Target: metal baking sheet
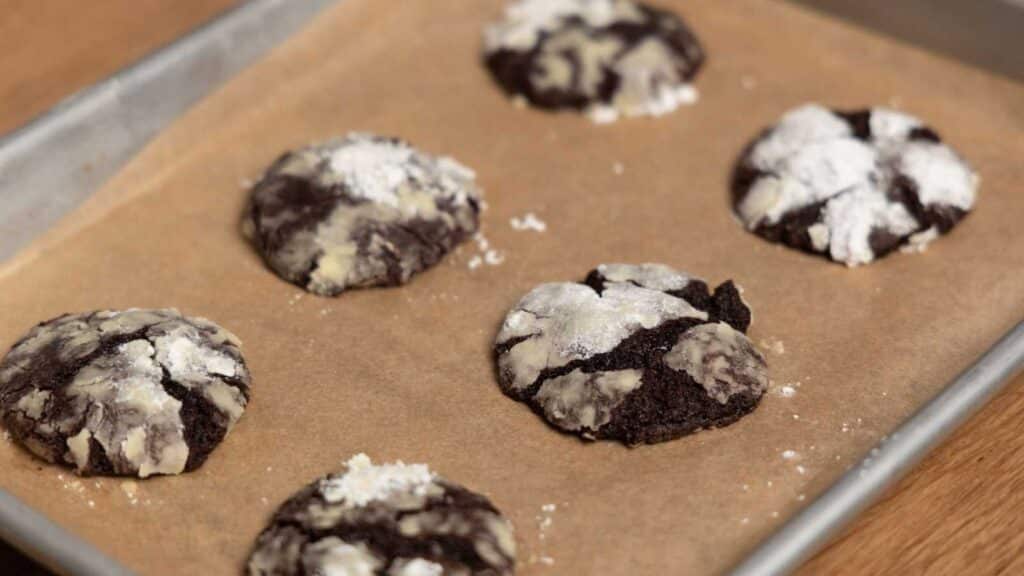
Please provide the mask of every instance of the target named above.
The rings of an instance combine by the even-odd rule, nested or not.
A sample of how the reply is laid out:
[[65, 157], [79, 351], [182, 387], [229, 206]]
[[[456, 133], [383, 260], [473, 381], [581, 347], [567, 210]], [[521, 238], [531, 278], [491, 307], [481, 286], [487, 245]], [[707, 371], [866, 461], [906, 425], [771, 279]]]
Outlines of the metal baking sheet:
[[[242, 6], [151, 57], [71, 99], [24, 128], [0, 141], [0, 260], [9, 257], [88, 197], [143, 145], [185, 109], [297, 29], [323, 7], [337, 0], [255, 0]], [[869, 504], [1002, 388], [1024, 365], [1024, 323], [1016, 328], [887, 438], [846, 475], [782, 527], [733, 570], [735, 574], [784, 574], [812, 555]], [[130, 572], [0, 489], [0, 536], [55, 571], [72, 574], [126, 574]]]

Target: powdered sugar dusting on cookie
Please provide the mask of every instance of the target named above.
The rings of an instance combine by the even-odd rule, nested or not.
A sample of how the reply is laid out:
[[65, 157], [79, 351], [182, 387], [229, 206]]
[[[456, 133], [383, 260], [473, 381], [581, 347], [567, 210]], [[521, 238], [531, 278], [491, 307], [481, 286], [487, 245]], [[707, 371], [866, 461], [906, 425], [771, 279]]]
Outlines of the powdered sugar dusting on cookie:
[[828, 255], [831, 259], [852, 266], [870, 263], [880, 255], [909, 244], [918, 249], [955, 224], [975, 203], [978, 178], [963, 161], [917, 118], [885, 108], [839, 113], [811, 103], [787, 113], [776, 126], [754, 144], [739, 167], [736, 211], [747, 228], [774, 240], [780, 240], [803, 249]]
[[614, 439], [629, 444], [664, 441], [721, 423], [726, 424], [756, 407], [768, 384], [766, 362], [745, 335], [751, 315], [733, 282], [725, 282], [711, 293], [706, 283], [661, 264], [605, 264], [589, 272], [584, 283], [548, 283], [534, 288], [508, 313], [495, 342], [499, 382], [506, 395], [526, 403], [553, 426], [586, 439]]
[[552, 30], [561, 24], [563, 20], [572, 17], [580, 18], [589, 25], [597, 27], [607, 26], [614, 20], [616, 13], [614, 0], [518, 0], [507, 5], [503, 20], [488, 27], [485, 31], [485, 46], [487, 50], [508, 49], [528, 49], [537, 42], [540, 34]]
[[695, 36], [676, 14], [630, 0], [517, 0], [507, 6], [503, 19], [485, 29], [484, 42], [487, 64], [498, 80], [517, 102], [526, 101], [543, 108], [569, 108], [584, 112], [596, 123], [607, 124], [623, 116], [660, 116], [697, 101], [699, 96], [691, 81], [703, 63], [704, 53]]
[[397, 493], [425, 493], [427, 486], [433, 481], [434, 475], [425, 464], [405, 464], [400, 461], [392, 464], [374, 465], [366, 454], [358, 454], [347, 461], [347, 472], [340, 476], [327, 479], [321, 483], [320, 489], [327, 502], [343, 502], [356, 506], [363, 506], [374, 501], [384, 500]]

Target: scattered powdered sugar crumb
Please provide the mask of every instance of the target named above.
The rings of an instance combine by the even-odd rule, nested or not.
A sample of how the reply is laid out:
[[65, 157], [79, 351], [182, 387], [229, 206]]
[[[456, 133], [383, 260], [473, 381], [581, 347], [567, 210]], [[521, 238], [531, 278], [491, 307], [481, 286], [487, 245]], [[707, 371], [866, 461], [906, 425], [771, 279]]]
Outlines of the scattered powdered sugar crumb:
[[797, 500], [800, 501], [804, 501], [806, 498], [805, 494], [802, 493], [797, 496]]
[[80, 494], [84, 493], [85, 487], [80, 480], [73, 478], [67, 480], [63, 474], [58, 474], [58, 480], [60, 480], [64, 489]]
[[469, 269], [474, 270], [485, 264], [489, 266], [497, 266], [502, 264], [505, 260], [505, 254], [501, 251], [491, 247], [490, 242], [482, 232], [478, 232], [472, 237], [479, 253], [471, 257], [467, 263]]
[[135, 481], [129, 480], [120, 482], [120, 487], [129, 500], [130, 504], [134, 506], [138, 503], [138, 499], [137, 495], [138, 485]]
[[494, 266], [500, 265], [504, 262], [505, 258], [504, 254], [502, 252], [492, 249], [487, 251], [484, 255], [484, 261], [487, 265]]
[[269, 501], [267, 497], [263, 496], [260, 500], [263, 505], [269, 505]]
[[786, 450], [781, 453], [782, 458], [786, 460], [793, 460], [799, 458], [799, 453], [793, 450]]
[[3, 433], [3, 440], [9, 442], [11, 438], [10, 432], [5, 430]]
[[343, 502], [359, 507], [364, 506], [368, 503], [385, 499], [394, 494], [410, 492], [416, 494], [423, 493], [433, 480], [434, 475], [425, 464], [405, 464], [401, 461], [391, 464], [374, 465], [367, 455], [361, 453], [352, 457], [347, 463], [347, 470], [343, 475], [326, 479], [321, 482], [320, 490], [327, 502]]
[[779, 516], [779, 512], [775, 511], [774, 510], [771, 514], [771, 517], [774, 518], [778, 518]]
[[553, 515], [557, 508], [556, 504], [550, 503], [552, 504], [545, 504], [541, 506], [541, 513], [536, 518], [538, 524], [539, 532], [538, 536], [540, 540], [544, 541], [547, 537], [547, 532], [553, 524]]
[[245, 178], [239, 181], [239, 185], [241, 189], [246, 190], [252, 189], [256, 182], [253, 179]]
[[93, 500], [89, 500], [86, 504], [90, 507], [88, 508], [95, 508], [95, 503]]
[[806, 471], [805, 467], [801, 465], [796, 465], [796, 471], [801, 475], [805, 475]]
[[531, 230], [539, 232], [544, 232], [547, 227], [546, 223], [535, 215], [533, 212], [528, 212], [522, 218], [514, 217], [510, 219], [510, 224], [513, 229], [519, 231], [524, 231]]
[[785, 347], [783, 341], [773, 338], [761, 340], [761, 347], [777, 355], [781, 355], [785, 354]]
[[612, 171], [614, 175], [621, 176], [625, 171], [625, 166], [620, 162], [615, 162], [612, 166]]
[[777, 394], [784, 398], [790, 398], [796, 395], [796, 388], [792, 386], [788, 385], [783, 385], [777, 389]]
[[557, 505], [553, 503], [548, 503], [540, 507], [541, 513], [536, 516], [536, 520], [538, 528], [538, 538], [539, 542], [537, 554], [531, 554], [528, 560], [530, 564], [541, 564], [547, 566], [551, 566], [555, 563], [553, 558], [547, 554], [545, 549], [548, 532], [551, 528], [553, 524], [553, 515], [557, 509]]
[[741, 519], [740, 523], [744, 525], [745, 525], [749, 524], [750, 521], [748, 517], [745, 517]]

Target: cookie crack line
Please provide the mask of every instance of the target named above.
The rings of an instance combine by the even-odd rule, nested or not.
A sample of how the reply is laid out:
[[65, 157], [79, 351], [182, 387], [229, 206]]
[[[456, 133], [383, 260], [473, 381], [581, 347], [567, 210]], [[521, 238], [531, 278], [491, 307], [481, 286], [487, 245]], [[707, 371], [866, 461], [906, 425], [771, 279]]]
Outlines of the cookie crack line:
[[949, 231], [974, 208], [980, 179], [962, 158], [943, 142], [938, 133], [913, 116], [885, 108], [850, 111], [831, 110], [813, 103], [789, 111], [776, 125], [766, 130], [744, 150], [732, 176], [732, 193], [735, 212], [748, 230], [767, 239], [853, 267], [868, 264], [897, 250], [922, 252], [933, 240]]
[[752, 316], [738, 289], [730, 280], [710, 292], [705, 282], [660, 264], [609, 264], [590, 272], [583, 283], [542, 284], [529, 293], [509, 312], [495, 340], [494, 353], [499, 384], [505, 395], [524, 403], [555, 428], [588, 439], [614, 439], [630, 445], [663, 441], [701, 429], [729, 424], [755, 408], [767, 387], [767, 363], [744, 334]]
[[487, 498], [434, 474], [425, 465], [401, 463], [375, 465], [361, 453], [350, 459], [344, 472], [327, 475], [306, 486], [282, 504], [254, 545], [247, 566], [247, 574], [284, 576], [314, 573], [354, 573], [387, 576], [413, 576], [408, 567], [411, 562], [440, 573], [456, 573], [471, 576], [509, 576], [515, 571], [515, 544], [510, 525]]
[[78, 474], [133, 475], [175, 474], [197, 468], [224, 437], [243, 412], [249, 398], [249, 376], [235, 336], [205, 319], [185, 317], [173, 309], [153, 310], [133, 309], [66, 314], [39, 324], [15, 344], [0, 363], [0, 411], [11, 436], [32, 453], [49, 462], [72, 466]]

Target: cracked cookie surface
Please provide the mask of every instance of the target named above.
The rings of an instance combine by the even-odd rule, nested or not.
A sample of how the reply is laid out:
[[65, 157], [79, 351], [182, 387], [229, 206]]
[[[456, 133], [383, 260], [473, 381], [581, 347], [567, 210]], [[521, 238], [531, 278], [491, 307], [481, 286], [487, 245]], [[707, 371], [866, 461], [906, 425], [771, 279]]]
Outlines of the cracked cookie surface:
[[555, 428], [589, 439], [611, 439], [630, 445], [666, 441], [703, 429], [728, 425], [756, 408], [768, 384], [766, 360], [745, 336], [752, 315], [731, 280], [710, 293], [706, 283], [661, 264], [605, 264], [590, 272], [584, 283], [544, 283], [523, 297], [507, 315], [494, 344], [499, 383], [505, 394], [528, 405]]
[[598, 122], [612, 121], [621, 116], [663, 115], [697, 99], [697, 92], [690, 83], [701, 67], [705, 57], [701, 45], [682, 19], [672, 13], [630, 0], [517, 0], [506, 7], [504, 18], [486, 29], [484, 39], [484, 62], [501, 87], [512, 96], [524, 98], [536, 107], [547, 109], [574, 109], [584, 111]]
[[374, 465], [366, 455], [360, 454], [350, 459], [344, 472], [323, 477], [296, 493], [277, 510], [269, 525], [258, 538], [248, 563], [247, 572], [250, 576], [286, 576], [310, 574], [361, 576], [504, 576], [514, 573], [515, 544], [510, 526], [488, 499], [435, 475], [426, 465], [401, 463]]
[[943, 144], [938, 134], [915, 117], [884, 108], [837, 112], [812, 103], [793, 110], [751, 144], [737, 166], [733, 181], [734, 210], [747, 229], [765, 238], [851, 266], [867, 264], [895, 250], [922, 250], [931, 241], [951, 230], [975, 205], [979, 178], [951, 148]]
[[48, 461], [73, 467], [79, 474], [126, 475], [144, 477], [156, 474], [176, 474], [198, 468], [241, 416], [249, 399], [250, 376], [241, 354], [239, 340], [228, 331], [203, 318], [185, 317], [173, 309], [130, 309], [64, 315], [39, 324], [15, 344], [0, 363], [0, 404], [4, 425], [19, 442], [36, 455]]
[[282, 278], [318, 295], [335, 296], [351, 288], [400, 285], [434, 264], [478, 229], [479, 197], [473, 172], [450, 158], [429, 156], [396, 139], [356, 133], [338, 140], [289, 152], [276, 161], [252, 190], [243, 221], [243, 230], [271, 269]]

